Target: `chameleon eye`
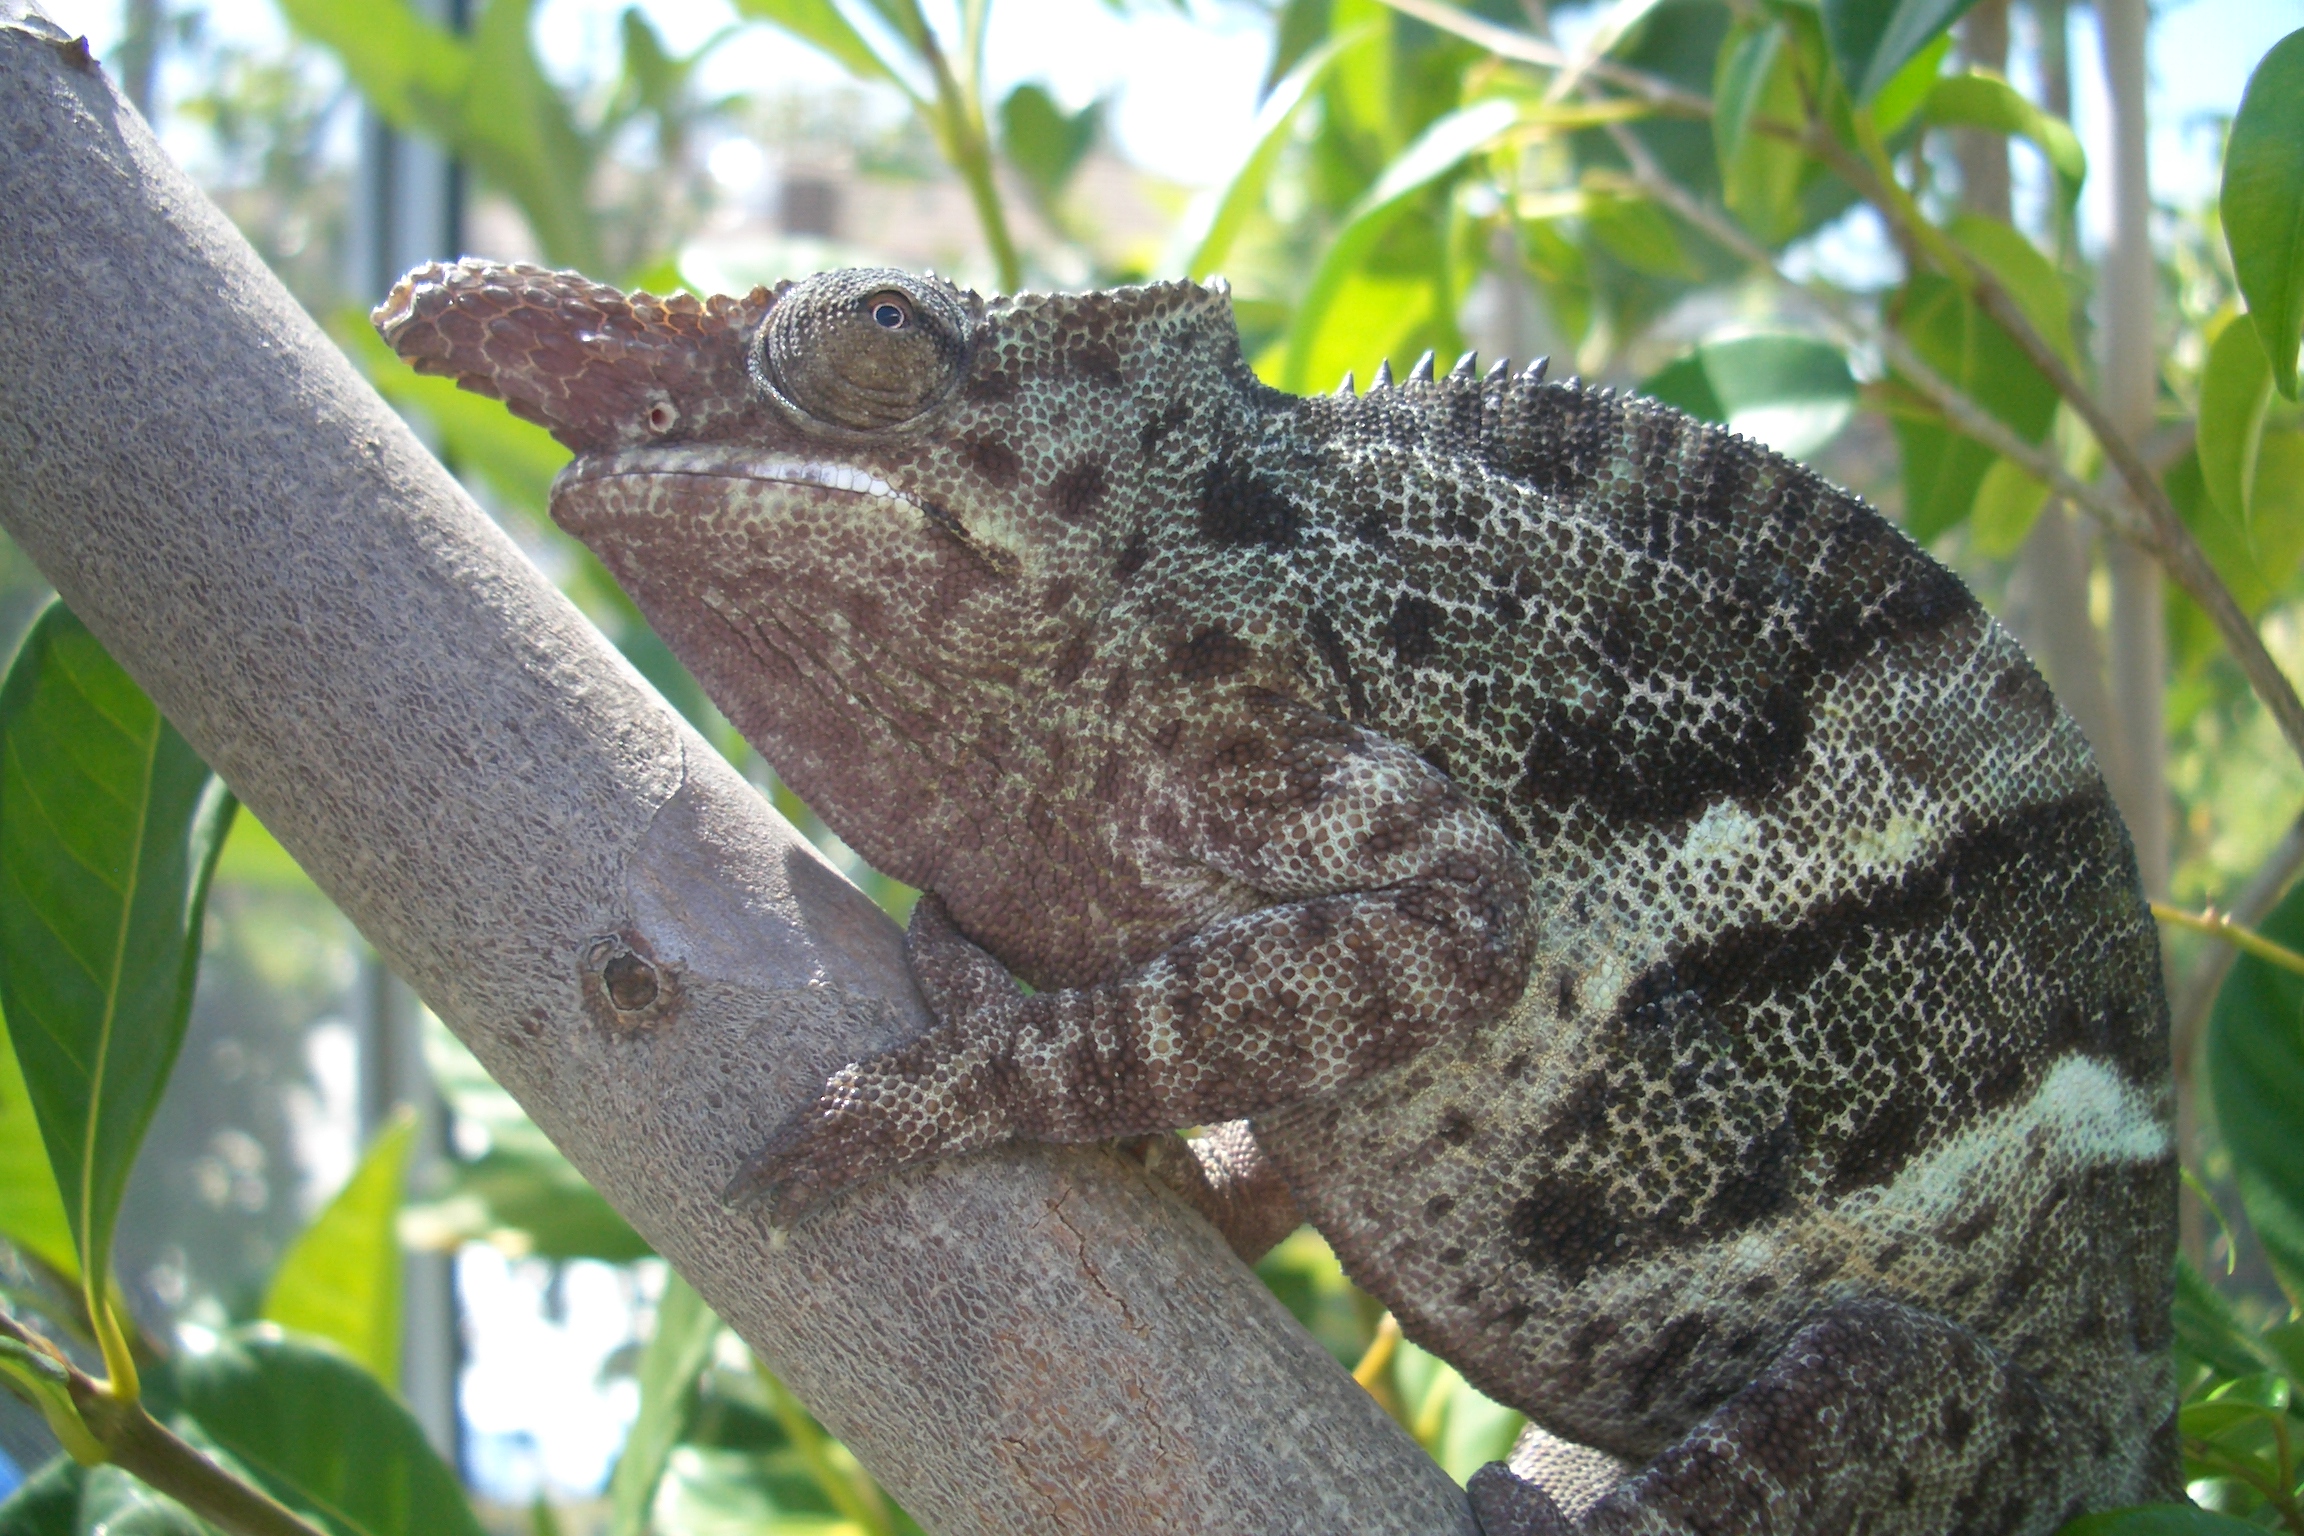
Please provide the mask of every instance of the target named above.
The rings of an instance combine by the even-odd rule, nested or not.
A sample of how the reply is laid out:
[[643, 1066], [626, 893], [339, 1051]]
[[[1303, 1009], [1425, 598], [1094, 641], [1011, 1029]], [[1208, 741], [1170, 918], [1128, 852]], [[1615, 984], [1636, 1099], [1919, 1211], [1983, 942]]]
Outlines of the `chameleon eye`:
[[941, 400], [961, 375], [968, 327], [956, 300], [941, 286], [892, 270], [824, 273], [793, 286], [779, 297], [756, 342], [755, 375], [772, 394], [816, 421], [839, 428], [867, 431], [897, 426], [920, 415]]

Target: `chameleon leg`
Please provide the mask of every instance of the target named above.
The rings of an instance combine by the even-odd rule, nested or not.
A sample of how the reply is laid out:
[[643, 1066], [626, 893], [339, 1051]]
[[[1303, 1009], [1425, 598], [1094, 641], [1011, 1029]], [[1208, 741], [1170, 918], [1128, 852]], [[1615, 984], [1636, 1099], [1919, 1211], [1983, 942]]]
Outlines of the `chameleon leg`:
[[1691, 1536], [1839, 1536], [1861, 1515], [1893, 1513], [1893, 1529], [1919, 1533], [1977, 1529], [2046, 1535], [2083, 1509], [2068, 1490], [2092, 1483], [2092, 1437], [2034, 1377], [2012, 1366], [1974, 1334], [1950, 1322], [1888, 1301], [1852, 1301], [1830, 1309], [1796, 1335], [1770, 1368], [1673, 1446], [1572, 1520], [1546, 1494], [1494, 1463], [1476, 1478], [1472, 1495], [1487, 1536]]
[[918, 1161], [1015, 1138], [1078, 1143], [1234, 1120], [1320, 1095], [1410, 1057], [1430, 1039], [1502, 1016], [1522, 993], [1529, 962], [1530, 875], [1511, 837], [1416, 754], [1392, 740], [1294, 707], [1254, 701], [1205, 726], [1211, 746], [1170, 808], [1196, 858], [1274, 903], [1209, 923], [1110, 983], [1019, 996], [997, 982], [991, 958], [963, 937], [940, 904], [923, 904], [910, 936], [916, 972], [944, 1024], [907, 1047], [835, 1072], [817, 1102], [778, 1130], [728, 1191], [735, 1198], [767, 1192], [779, 1220], [844, 1185]]
[[1515, 1442], [1508, 1462], [1492, 1463], [1476, 1472], [1466, 1488], [1485, 1536], [1569, 1536], [1577, 1519], [1623, 1482], [1633, 1468], [1608, 1453], [1555, 1436], [1531, 1423]]
[[903, 1048], [834, 1072], [818, 1101], [779, 1129], [728, 1190], [731, 1199], [769, 1193], [774, 1216], [787, 1219], [830, 1191], [910, 1163], [1018, 1138], [1063, 1142], [1092, 1141], [1236, 1119], [1333, 1089], [1412, 1055], [1435, 1033], [1496, 1015], [1518, 994], [1526, 970], [1514, 928], [1474, 868], [1460, 881], [1443, 874], [1382, 890], [1267, 908], [1192, 935], [1120, 983], [1024, 996], [996, 996], [980, 967], [948, 966], [927, 984], [960, 1005], [946, 1023]]
[[[1262, 1155], [1245, 1120], [1216, 1125], [1191, 1141], [1164, 1132], [1145, 1137], [1133, 1150], [1154, 1178], [1181, 1195], [1220, 1231], [1242, 1261], [1252, 1265], [1304, 1220], [1277, 1167]], [[906, 942], [911, 967], [933, 1012], [947, 1018], [1018, 994], [1013, 978], [995, 959], [960, 933], [939, 896], [924, 892], [913, 911]]]
[[1190, 1142], [1170, 1134], [1147, 1138], [1141, 1151], [1147, 1172], [1178, 1193], [1216, 1227], [1242, 1262], [1253, 1265], [1304, 1221], [1301, 1212], [1277, 1167], [1263, 1155], [1246, 1120], [1215, 1125]]

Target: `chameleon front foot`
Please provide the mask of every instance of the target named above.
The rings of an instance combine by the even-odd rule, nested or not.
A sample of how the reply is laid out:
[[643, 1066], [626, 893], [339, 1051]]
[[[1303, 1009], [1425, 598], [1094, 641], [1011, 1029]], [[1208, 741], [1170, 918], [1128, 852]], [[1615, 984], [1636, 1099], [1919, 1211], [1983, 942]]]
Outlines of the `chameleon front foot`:
[[746, 1163], [723, 1191], [724, 1202], [763, 1205], [773, 1223], [785, 1226], [832, 1194], [909, 1161], [892, 1137], [887, 1119], [871, 1112], [872, 1099], [862, 1085], [863, 1068], [852, 1065], [834, 1074], [817, 1101], [788, 1119]]

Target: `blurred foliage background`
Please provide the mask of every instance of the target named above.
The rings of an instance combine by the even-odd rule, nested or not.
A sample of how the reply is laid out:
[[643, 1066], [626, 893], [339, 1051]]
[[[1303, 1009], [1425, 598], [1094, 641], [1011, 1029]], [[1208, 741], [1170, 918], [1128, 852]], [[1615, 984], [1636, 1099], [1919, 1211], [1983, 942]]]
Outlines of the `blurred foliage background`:
[[[1101, 100], [1069, 106], [1042, 80], [992, 91], [993, 0], [734, 0], [725, 26], [680, 52], [644, 10], [599, 8], [582, 67], [550, 62], [534, 0], [280, 0], [266, 41], [185, 0], [125, 0], [107, 66], [297, 295], [523, 545], [663, 693], [899, 920], [914, 894], [863, 867], [740, 740], [600, 569], [543, 512], [564, 449], [492, 403], [406, 372], [364, 321], [396, 265], [461, 252], [544, 261], [633, 286], [723, 292], [845, 263], [935, 267], [990, 291], [1224, 274], [1257, 371], [1297, 392], [1476, 349], [1654, 395], [1800, 456], [1901, 519], [2023, 636], [2100, 753], [2167, 924], [2187, 1186], [2178, 1311], [2193, 1499], [2235, 1521], [2304, 1533], [2294, 1394], [2304, 1367], [2304, 919], [2303, 714], [2266, 676], [2304, 663], [2304, 416], [2294, 399], [2304, 271], [2304, 32], [2277, 42], [2206, 132], [2228, 139], [2221, 186], [2157, 204], [2133, 147], [2092, 162], [2072, 127], [2076, 89], [2103, 97], [2114, 145], [2146, 143], [2142, 0], [1480, 0], [1211, 0], [1199, 19], [1263, 38], [1255, 118], [1213, 186], [1178, 186], [1127, 162]], [[233, 806], [11, 546], [0, 541], [0, 641], [15, 653], [0, 711], [0, 988], [15, 1049], [0, 1053], [0, 1225], [11, 1314], [0, 1373], [25, 1401], [0, 1434], [23, 1484], [0, 1510], [0, 1533], [207, 1527], [123, 1471], [58, 1455], [59, 1441], [93, 1455], [42, 1337], [314, 1526], [332, 1531], [899, 1532], [913, 1525], [392, 979], [262, 827]], [[1400, 1337], [1307, 1230], [1260, 1266], [1270, 1287], [1455, 1476], [1503, 1454], [1521, 1422]], [[710, 88], [714, 53], [765, 36], [830, 61], [843, 85]], [[575, 1450], [494, 1409], [557, 1352], [583, 1362]], [[307, 1446], [368, 1445], [399, 1502], [367, 1498]], [[430, 224], [380, 223], [428, 175]], [[2104, 230], [2078, 213], [2091, 181], [2111, 184]]]

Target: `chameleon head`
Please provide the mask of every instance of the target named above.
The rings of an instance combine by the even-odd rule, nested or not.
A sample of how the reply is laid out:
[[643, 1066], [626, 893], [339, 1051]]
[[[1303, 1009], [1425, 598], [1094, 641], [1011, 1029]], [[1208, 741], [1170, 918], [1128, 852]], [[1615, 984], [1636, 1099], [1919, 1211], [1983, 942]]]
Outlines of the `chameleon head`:
[[[577, 454], [554, 485], [552, 516], [594, 550], [737, 726], [806, 792], [811, 765], [884, 761], [887, 744], [858, 741], [859, 719], [881, 735], [930, 719], [956, 738], [962, 711], [1013, 718], [1017, 696], [1057, 668], [1161, 506], [1188, 504], [1199, 462], [1181, 463], [1180, 419], [1257, 389], [1241, 357], [1225, 290], [1178, 283], [1101, 293], [984, 299], [936, 278], [884, 270], [835, 271], [735, 298], [628, 294], [572, 274], [469, 260], [411, 271], [373, 316], [385, 339], [421, 372], [447, 375], [547, 428]], [[915, 776], [885, 793], [919, 795], [934, 787]]]

